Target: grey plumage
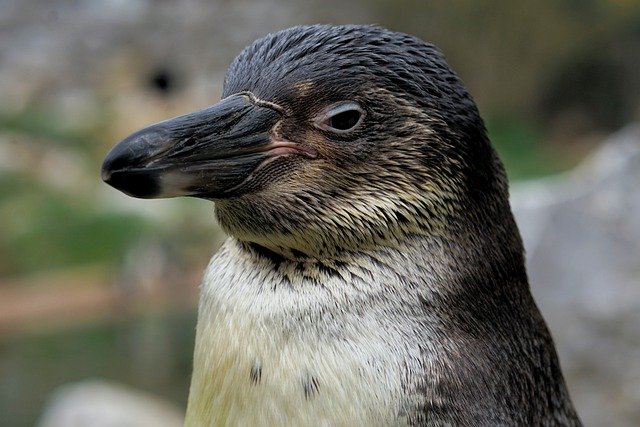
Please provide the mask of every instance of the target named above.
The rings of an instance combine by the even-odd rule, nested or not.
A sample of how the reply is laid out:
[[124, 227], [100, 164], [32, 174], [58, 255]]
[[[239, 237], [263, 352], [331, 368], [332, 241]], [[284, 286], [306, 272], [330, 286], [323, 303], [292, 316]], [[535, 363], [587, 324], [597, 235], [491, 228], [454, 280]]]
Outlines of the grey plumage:
[[283, 30], [252, 43], [229, 66], [221, 103], [204, 111], [155, 125], [128, 138], [108, 156], [102, 171], [106, 181], [137, 197], [191, 195], [215, 200], [218, 222], [231, 237], [212, 260], [203, 283], [192, 388], [187, 418], [190, 425], [244, 422], [310, 424], [506, 425], [580, 425], [563, 380], [552, 339], [529, 291], [520, 236], [510, 210], [505, 172], [489, 141], [473, 100], [436, 48], [416, 38], [377, 27], [316, 25]]

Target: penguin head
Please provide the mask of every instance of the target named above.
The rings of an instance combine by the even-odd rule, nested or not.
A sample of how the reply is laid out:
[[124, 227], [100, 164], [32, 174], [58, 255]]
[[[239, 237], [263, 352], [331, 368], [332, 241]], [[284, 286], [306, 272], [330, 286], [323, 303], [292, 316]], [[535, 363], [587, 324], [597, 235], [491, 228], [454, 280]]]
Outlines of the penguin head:
[[446, 233], [449, 225], [484, 206], [505, 206], [507, 191], [503, 168], [490, 144], [473, 99], [437, 49], [415, 37], [374, 26], [342, 26], [318, 25], [289, 28], [255, 41], [238, 55], [227, 70], [221, 101], [211, 107], [150, 126], [128, 137], [113, 148], [103, 163], [103, 180], [131, 196], [145, 198], [191, 196], [214, 200], [218, 222], [228, 234], [280, 253], [295, 252], [317, 257], [343, 250], [357, 250], [391, 242], [409, 234]]

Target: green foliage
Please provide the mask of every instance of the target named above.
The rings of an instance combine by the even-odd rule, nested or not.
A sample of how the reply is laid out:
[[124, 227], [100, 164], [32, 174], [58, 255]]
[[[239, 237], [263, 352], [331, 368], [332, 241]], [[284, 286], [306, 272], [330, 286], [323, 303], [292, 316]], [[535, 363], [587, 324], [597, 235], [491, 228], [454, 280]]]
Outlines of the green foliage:
[[151, 227], [147, 221], [136, 215], [106, 212], [95, 204], [90, 198], [56, 192], [33, 179], [15, 174], [2, 173], [0, 177], [0, 221], [3, 225], [0, 235], [0, 275], [9, 275], [26, 273], [54, 268], [83, 265], [93, 263], [115, 263], [130, 244], [144, 234], [150, 232]]
[[520, 180], [538, 177], [560, 172], [568, 167], [566, 160], [557, 152], [552, 152], [552, 148], [543, 143], [543, 137], [534, 127], [515, 120], [500, 119], [487, 122], [487, 128], [491, 141], [498, 152], [505, 166], [510, 180]]
[[71, 128], [66, 124], [67, 120], [63, 117], [59, 116], [54, 108], [36, 107], [31, 107], [19, 113], [7, 115], [0, 115], [0, 129], [22, 133], [35, 137], [40, 137], [48, 143], [63, 146], [80, 147], [86, 151], [91, 146], [92, 136], [98, 130], [93, 127], [99, 127], [98, 124], [90, 124], [83, 128]]

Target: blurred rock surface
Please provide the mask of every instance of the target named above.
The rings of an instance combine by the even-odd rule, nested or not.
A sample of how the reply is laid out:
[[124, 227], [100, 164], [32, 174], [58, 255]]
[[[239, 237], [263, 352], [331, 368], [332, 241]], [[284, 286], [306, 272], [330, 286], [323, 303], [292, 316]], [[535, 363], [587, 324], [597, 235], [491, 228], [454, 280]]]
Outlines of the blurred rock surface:
[[182, 411], [172, 404], [157, 397], [119, 384], [102, 380], [89, 380], [70, 384], [61, 387], [54, 392], [37, 427], [181, 427], [183, 423]]
[[609, 425], [624, 426], [640, 426], [640, 292], [640, 124], [633, 124], [609, 137], [598, 151], [572, 172], [560, 177], [517, 185], [512, 190], [512, 206], [522, 234], [527, 252], [528, 269], [532, 291], [552, 331], [574, 402], [585, 424], [589, 426]]

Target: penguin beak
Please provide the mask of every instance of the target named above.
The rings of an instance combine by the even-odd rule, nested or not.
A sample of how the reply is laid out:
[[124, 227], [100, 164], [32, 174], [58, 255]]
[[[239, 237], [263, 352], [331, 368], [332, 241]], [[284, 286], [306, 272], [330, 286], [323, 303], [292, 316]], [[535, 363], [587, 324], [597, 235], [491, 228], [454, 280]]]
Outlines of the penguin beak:
[[241, 94], [231, 96], [208, 108], [149, 126], [131, 135], [116, 145], [107, 155], [102, 166], [102, 179], [108, 184], [128, 195], [139, 198], [158, 198], [182, 196], [191, 196], [213, 199], [229, 198], [242, 194], [243, 185], [263, 162], [271, 157], [286, 154], [310, 154], [296, 144], [286, 141], [271, 141], [270, 130], [282, 116], [276, 109], [255, 104], [248, 95]]

